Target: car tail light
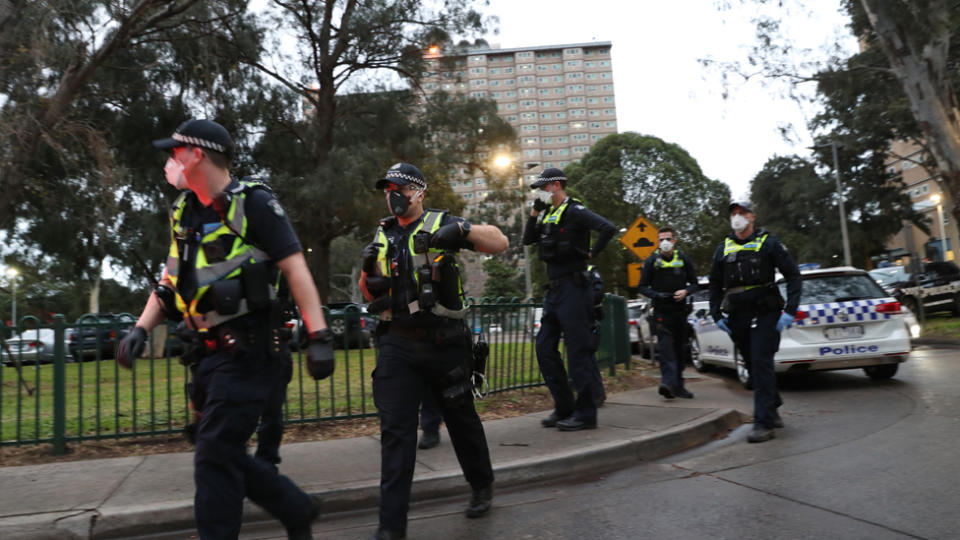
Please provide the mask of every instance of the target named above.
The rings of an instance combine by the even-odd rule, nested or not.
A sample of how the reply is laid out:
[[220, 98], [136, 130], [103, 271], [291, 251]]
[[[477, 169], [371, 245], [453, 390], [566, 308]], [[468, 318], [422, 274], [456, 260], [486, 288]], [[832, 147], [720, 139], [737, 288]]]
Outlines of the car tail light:
[[797, 311], [797, 312], [794, 319], [796, 321], [801, 321], [805, 319], [809, 316], [807, 312], [801, 311]]
[[33, 348], [37, 347], [37, 342], [30, 342], [27, 344], [29, 348]]
[[360, 326], [363, 330], [365, 328], [366, 324], [366, 323], [365, 319], [361, 318], [360, 321]]
[[629, 325], [632, 326], [636, 326], [638, 323], [636, 319], [630, 319], [629, 321]]
[[116, 332], [112, 330], [111, 330], [109, 334], [109, 338], [112, 340], [113, 338], [114, 340], [116, 336]]
[[880, 313], [901, 313], [901, 306], [900, 302], [889, 302], [881, 304], [875, 306], [875, 312]]
[[286, 322], [285, 325], [286, 328], [291, 329], [295, 328], [296, 324], [295, 322]]

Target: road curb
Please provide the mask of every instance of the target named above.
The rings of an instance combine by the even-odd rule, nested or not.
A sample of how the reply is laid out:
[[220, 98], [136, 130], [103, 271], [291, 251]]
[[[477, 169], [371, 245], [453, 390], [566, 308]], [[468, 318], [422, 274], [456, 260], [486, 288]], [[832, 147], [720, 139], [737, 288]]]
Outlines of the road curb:
[[912, 345], [942, 346], [960, 346], [960, 340], [948, 338], [934, 338], [918, 338], [911, 341]]
[[[609, 471], [660, 458], [699, 446], [722, 436], [742, 423], [741, 414], [732, 409], [716, 409], [690, 421], [661, 431], [598, 444], [588, 448], [556, 452], [539, 457], [503, 462], [494, 466], [495, 486], [499, 488], [514, 486], [535, 481], [547, 481], [579, 475]], [[176, 531], [194, 527], [192, 500], [168, 503], [100, 510], [95, 516], [83, 516], [91, 521], [89, 539], [107, 539], [139, 534]], [[368, 481], [351, 484], [342, 484], [333, 489], [313, 492], [324, 500], [324, 513], [377, 507], [379, 499], [379, 481]], [[418, 476], [415, 480], [411, 500], [416, 501], [458, 495], [469, 496], [469, 490], [459, 469]], [[244, 522], [249, 523], [272, 519], [265, 511], [247, 501], [244, 508]], [[82, 526], [60, 527], [54, 521], [53, 526], [70, 535], [57, 538], [84, 538], [75, 535]]]

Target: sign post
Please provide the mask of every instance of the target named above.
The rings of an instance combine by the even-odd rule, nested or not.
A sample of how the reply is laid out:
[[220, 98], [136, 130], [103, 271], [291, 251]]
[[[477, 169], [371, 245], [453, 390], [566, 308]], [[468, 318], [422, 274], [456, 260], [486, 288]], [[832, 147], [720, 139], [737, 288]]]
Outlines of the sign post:
[[[657, 228], [643, 216], [641, 214], [620, 238], [621, 243], [639, 258], [643, 261], [656, 250]], [[642, 268], [642, 262], [638, 264], [634, 263], [628, 265], [628, 285], [635, 288], [639, 282]]]

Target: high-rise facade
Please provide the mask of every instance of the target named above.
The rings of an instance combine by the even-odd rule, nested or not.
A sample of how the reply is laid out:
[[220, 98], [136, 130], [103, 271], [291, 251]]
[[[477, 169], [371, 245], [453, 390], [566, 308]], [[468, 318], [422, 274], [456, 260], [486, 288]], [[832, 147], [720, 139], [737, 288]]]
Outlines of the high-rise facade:
[[[519, 137], [519, 153], [511, 157], [524, 174], [523, 183], [528, 184], [543, 168], [554, 167], [562, 168], [586, 154], [595, 142], [617, 131], [610, 41], [504, 49], [493, 47], [459, 49], [449, 52], [431, 49], [426, 56], [427, 71], [423, 79], [423, 88], [428, 95], [441, 91], [466, 94], [472, 97], [490, 99], [496, 102], [499, 115], [515, 128]], [[481, 202], [488, 193], [487, 179], [472, 171], [462, 171], [452, 187], [471, 205]]]

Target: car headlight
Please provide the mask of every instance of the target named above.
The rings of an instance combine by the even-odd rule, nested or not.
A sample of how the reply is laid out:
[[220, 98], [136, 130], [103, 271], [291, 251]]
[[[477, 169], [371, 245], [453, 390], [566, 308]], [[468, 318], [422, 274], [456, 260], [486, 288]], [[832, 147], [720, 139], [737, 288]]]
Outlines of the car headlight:
[[912, 324], [909, 328], [911, 338], [916, 339], [920, 337], [921, 331], [921, 326], [918, 324]]

